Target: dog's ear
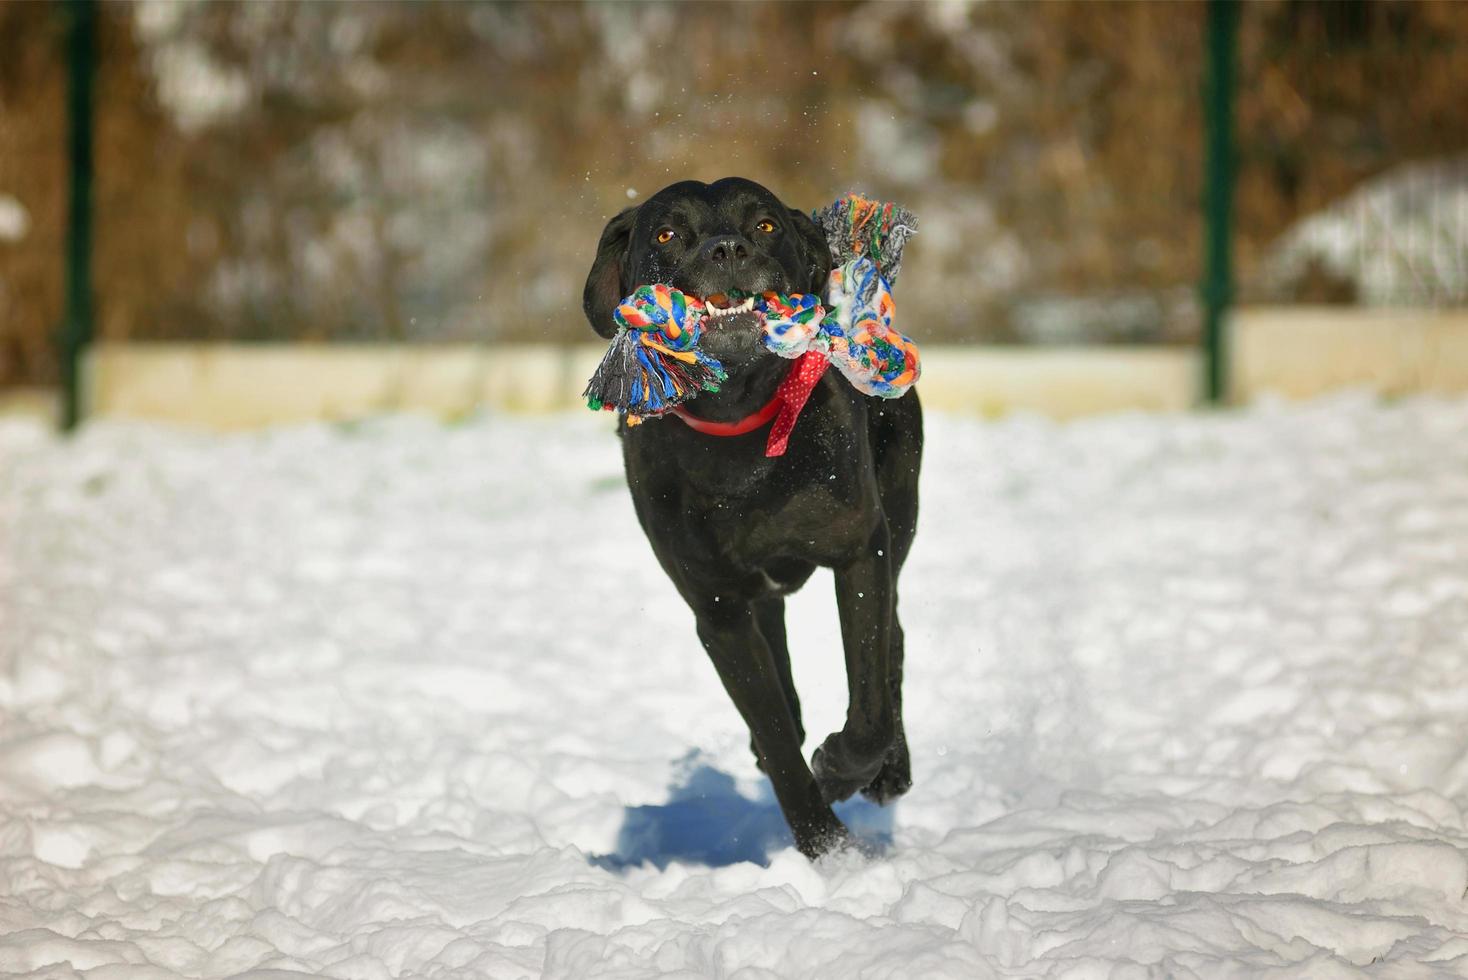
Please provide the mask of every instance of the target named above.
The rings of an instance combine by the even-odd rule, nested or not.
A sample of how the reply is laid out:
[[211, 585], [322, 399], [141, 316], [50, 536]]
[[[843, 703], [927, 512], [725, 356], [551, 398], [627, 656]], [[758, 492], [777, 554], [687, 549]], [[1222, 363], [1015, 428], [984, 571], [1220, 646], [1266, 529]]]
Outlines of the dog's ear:
[[624, 296], [623, 270], [627, 261], [631, 230], [638, 209], [634, 206], [624, 210], [611, 219], [602, 232], [595, 257], [583, 291], [583, 310], [593, 329], [604, 338], [612, 338], [616, 332], [616, 326], [612, 318], [616, 306]]
[[807, 291], [824, 295], [832, 266], [831, 252], [825, 234], [808, 213], [796, 208], [790, 208], [789, 213], [798, 234], [809, 277]]

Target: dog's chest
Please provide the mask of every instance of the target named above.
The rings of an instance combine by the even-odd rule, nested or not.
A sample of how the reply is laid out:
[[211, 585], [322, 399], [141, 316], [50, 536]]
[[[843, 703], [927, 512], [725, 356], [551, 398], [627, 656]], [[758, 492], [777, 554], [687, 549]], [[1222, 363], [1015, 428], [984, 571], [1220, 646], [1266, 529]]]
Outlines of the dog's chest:
[[694, 433], [671, 420], [657, 423], [661, 428], [627, 432], [624, 444], [634, 498], [640, 502], [645, 530], [683, 565], [685, 560], [755, 573], [782, 559], [797, 559], [821, 565], [841, 565], [866, 547], [881, 518], [881, 507], [861, 404], [854, 398], [817, 395], [797, 423], [786, 455], [766, 458], [764, 433], [731, 441]]
[[764, 479], [742, 493], [720, 492], [694, 495], [693, 509], [703, 508], [702, 517], [712, 538], [735, 564], [757, 569], [777, 557], [799, 558], [822, 564], [838, 562], [864, 545], [876, 521], [878, 502], [870, 481], [861, 479], [864, 461], [858, 455], [841, 458], [828, 457], [796, 461], [796, 466], [778, 467]]

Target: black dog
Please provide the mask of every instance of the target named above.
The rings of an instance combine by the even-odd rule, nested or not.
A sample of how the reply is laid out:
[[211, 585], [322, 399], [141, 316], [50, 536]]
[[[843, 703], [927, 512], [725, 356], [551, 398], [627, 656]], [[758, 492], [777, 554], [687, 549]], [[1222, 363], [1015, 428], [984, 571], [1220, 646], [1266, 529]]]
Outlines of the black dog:
[[[620, 428], [628, 481], [640, 522], [660, 563], [694, 613], [699, 637], [752, 735], [752, 746], [803, 854], [812, 857], [846, 844], [849, 835], [829, 806], [856, 792], [883, 804], [910, 788], [910, 764], [901, 715], [903, 632], [897, 617], [897, 578], [914, 538], [922, 441], [921, 407], [914, 391], [891, 402], [866, 396], [829, 370], [814, 389], [782, 457], [765, 458], [768, 426], [733, 438], [702, 434], [674, 416]], [[823, 293], [832, 264], [825, 236], [806, 213], [785, 207], [770, 191], [746, 179], [728, 178], [709, 184], [680, 181], [612, 219], [603, 232], [584, 293], [583, 310], [596, 332], [609, 339], [615, 332], [612, 314], [617, 302], [642, 283], [666, 283], [704, 299], [733, 291]], [[833, 568], [848, 678], [849, 702], [845, 726], [816, 749], [809, 769], [801, 753], [804, 736], [786, 641], [783, 597], [803, 585], [817, 565]], [[768, 403], [793, 363], [768, 353], [759, 343], [760, 321], [754, 313], [733, 313], [708, 321], [703, 346], [730, 374], [720, 391], [701, 395], [687, 407], [700, 418], [723, 423], [747, 418]]]

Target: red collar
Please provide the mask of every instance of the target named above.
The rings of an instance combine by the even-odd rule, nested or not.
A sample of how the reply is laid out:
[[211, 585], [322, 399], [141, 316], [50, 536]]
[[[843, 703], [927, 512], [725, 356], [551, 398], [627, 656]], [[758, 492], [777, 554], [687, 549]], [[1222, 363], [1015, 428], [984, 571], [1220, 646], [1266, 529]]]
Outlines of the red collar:
[[775, 419], [764, 454], [769, 458], [784, 455], [795, 422], [814, 388], [830, 364], [823, 352], [807, 351], [796, 360], [767, 403], [751, 414], [733, 422], [715, 422], [696, 417], [681, 405], [673, 407], [672, 413], [694, 430], [703, 434], [726, 437], [748, 434]]

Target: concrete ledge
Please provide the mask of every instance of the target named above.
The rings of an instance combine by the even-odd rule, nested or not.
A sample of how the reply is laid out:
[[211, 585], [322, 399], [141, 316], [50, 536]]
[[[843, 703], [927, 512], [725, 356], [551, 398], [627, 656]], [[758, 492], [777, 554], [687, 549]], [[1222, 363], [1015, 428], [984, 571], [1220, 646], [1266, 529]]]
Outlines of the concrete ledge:
[[[460, 346], [168, 344], [98, 344], [88, 362], [88, 413], [94, 417], [146, 419], [231, 429], [316, 419], [344, 419], [391, 412], [418, 411], [449, 420], [481, 408], [530, 413], [580, 408], [580, 394], [605, 349], [600, 345], [561, 347], [532, 345]], [[1187, 349], [1106, 347], [1060, 349], [952, 347], [925, 348], [923, 378], [919, 385], [925, 404], [938, 410], [995, 415], [1021, 408], [1060, 417], [1129, 409], [1161, 410], [1186, 408], [1192, 403], [1197, 369], [1196, 353]]]
[[[86, 406], [90, 416], [145, 419], [222, 429], [415, 411], [450, 420], [480, 409], [532, 413], [573, 409], [604, 348], [598, 343], [565, 348], [545, 345], [365, 345], [194, 343], [103, 343], [91, 350], [86, 368]], [[1245, 308], [1231, 318], [1230, 371], [1234, 402], [1246, 403], [1265, 393], [1305, 398], [1343, 387], [1366, 387], [1390, 396], [1419, 392], [1468, 392], [1468, 311], [1384, 311], [1332, 308]], [[1199, 353], [1191, 348], [1124, 346], [1044, 348], [925, 345], [921, 397], [931, 409], [993, 416], [1026, 409], [1059, 418], [1123, 410], [1178, 411], [1195, 405], [1201, 370]], [[0, 412], [55, 415], [50, 396], [35, 388], [0, 395]]]
[[51, 427], [59, 424], [61, 396], [58, 389], [41, 386], [23, 386], [10, 388], [0, 388], [0, 418], [31, 418]]
[[1468, 311], [1369, 310], [1323, 307], [1239, 309], [1231, 316], [1232, 394], [1235, 401], [1245, 403], [1266, 392], [1297, 398], [1314, 396], [1340, 387], [1365, 387], [1390, 396], [1419, 392], [1468, 392]]
[[392, 412], [419, 411], [450, 420], [484, 407], [530, 413], [571, 408], [600, 356], [600, 349], [521, 345], [492, 346], [164, 344], [99, 344], [90, 354], [87, 369], [88, 413], [93, 416], [159, 420], [230, 429], [309, 420], [338, 420]]
[[1018, 410], [1034, 411], [1057, 418], [1126, 410], [1162, 411], [1187, 409], [1195, 404], [1200, 368], [1197, 352], [1190, 348], [1126, 346], [1044, 348], [971, 346], [924, 348], [923, 374], [918, 386], [925, 406], [939, 410], [995, 416]]

